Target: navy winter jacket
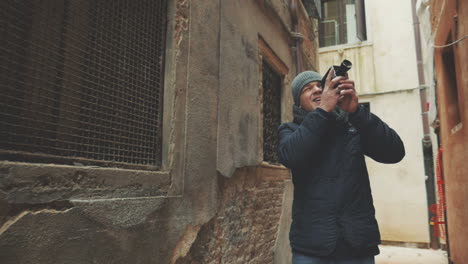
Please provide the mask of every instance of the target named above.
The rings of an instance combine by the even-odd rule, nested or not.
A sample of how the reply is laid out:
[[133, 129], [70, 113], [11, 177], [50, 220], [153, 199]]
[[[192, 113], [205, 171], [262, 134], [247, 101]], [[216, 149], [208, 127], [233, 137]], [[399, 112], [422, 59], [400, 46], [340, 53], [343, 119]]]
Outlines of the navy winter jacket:
[[379, 162], [386, 163], [397, 163], [404, 157], [405, 152], [403, 144], [397, 133], [364, 107], [360, 106], [356, 112], [349, 115], [349, 122], [338, 122], [333, 115], [319, 108], [308, 113], [301, 124], [291, 123], [284, 123], [279, 128], [279, 138], [278, 151], [280, 162], [291, 170], [294, 187], [294, 196], [292, 212], [292, 223], [290, 231], [290, 243], [293, 250], [315, 256], [329, 256], [334, 254], [338, 241], [345, 241], [352, 251], [360, 252], [370, 248], [376, 248], [380, 241], [380, 235], [374, 209], [368, 174], [364, 157], [366, 155]]

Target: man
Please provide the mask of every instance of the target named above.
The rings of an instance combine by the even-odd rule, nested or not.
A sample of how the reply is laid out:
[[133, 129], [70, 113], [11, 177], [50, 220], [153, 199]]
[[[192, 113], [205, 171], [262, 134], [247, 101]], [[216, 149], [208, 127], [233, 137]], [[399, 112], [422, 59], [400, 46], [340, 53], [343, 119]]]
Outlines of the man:
[[333, 68], [328, 75], [324, 87], [321, 86], [322, 75], [312, 71], [301, 72], [292, 82], [293, 106], [294, 122], [282, 124], [279, 128], [279, 138], [278, 151], [280, 162], [291, 170], [294, 187], [294, 196], [292, 212], [292, 222], [289, 236], [293, 254], [293, 264], [363, 264], [374, 263], [374, 258], [379, 252], [380, 235], [375, 217], [375, 212], [364, 154], [381, 163], [397, 163], [405, 156], [404, 146], [397, 133], [366, 108], [359, 104], [353, 81], [341, 76], [333, 78]]

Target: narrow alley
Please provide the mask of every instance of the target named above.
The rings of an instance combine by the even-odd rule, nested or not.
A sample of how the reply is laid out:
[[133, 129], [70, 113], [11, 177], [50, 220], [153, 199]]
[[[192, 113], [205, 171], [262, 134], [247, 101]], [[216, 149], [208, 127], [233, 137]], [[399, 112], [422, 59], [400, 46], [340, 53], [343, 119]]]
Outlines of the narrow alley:
[[376, 264], [448, 264], [447, 252], [443, 250], [421, 249], [404, 247], [386, 246], [379, 246], [380, 250], [380, 254], [376, 258]]
[[0, 264], [296, 264], [298, 258], [324, 258], [327, 263], [337, 258], [388, 264], [468, 264], [468, 206], [468, 7], [467, 0], [50, 0], [1, 0], [0, 5], [2, 32], [0, 55]]

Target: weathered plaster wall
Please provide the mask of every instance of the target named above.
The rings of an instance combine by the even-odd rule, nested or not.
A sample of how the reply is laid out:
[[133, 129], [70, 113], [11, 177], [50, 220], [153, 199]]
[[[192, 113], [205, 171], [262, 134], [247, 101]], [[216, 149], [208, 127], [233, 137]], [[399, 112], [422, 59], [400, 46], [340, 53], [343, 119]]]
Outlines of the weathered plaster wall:
[[[440, 132], [443, 151], [443, 165], [444, 169], [448, 227], [448, 235], [450, 250], [450, 259], [456, 264], [468, 262], [468, 253], [466, 249], [466, 240], [468, 236], [466, 225], [468, 221], [468, 206], [466, 202], [468, 195], [468, 150], [466, 146], [468, 139], [468, 79], [467, 75], [468, 69], [467, 61], [468, 57], [468, 38], [450, 47], [453, 51], [455, 60], [452, 66], [443, 63], [442, 54], [449, 49], [436, 48], [434, 52], [435, 64], [435, 78], [437, 82], [437, 93], [438, 111], [440, 119]], [[461, 39], [468, 34], [468, 2], [451, 0], [430, 1], [432, 29], [434, 33], [434, 45], [439, 46], [449, 44], [447, 41], [451, 36], [452, 42]], [[448, 97], [449, 91], [454, 88], [448, 86], [449, 81], [447, 71], [453, 71], [450, 67], [454, 67], [456, 72], [460, 121], [458, 127], [454, 122], [450, 109], [455, 106]]]
[[[260, 79], [259, 71], [261, 63], [258, 58], [259, 52], [258, 41], [261, 36], [282, 62], [290, 67], [293, 63], [292, 53], [289, 45], [290, 39], [289, 31], [286, 31], [286, 24], [281, 21], [288, 21], [288, 17], [284, 18], [275, 13], [275, 9], [282, 9], [287, 7], [272, 4], [280, 1], [233, 1], [224, 1], [221, 6], [221, 22], [220, 43], [221, 55], [220, 60], [218, 126], [218, 153], [217, 168], [222, 175], [230, 177], [236, 168], [260, 164], [263, 158], [259, 150], [261, 133], [260, 104]], [[290, 74], [285, 77], [285, 89], [289, 86]], [[283, 93], [286, 97], [282, 101], [289, 101], [290, 93]]]
[[37, 165], [3, 162], [0, 176], [2, 225], [0, 229], [0, 258], [2, 263], [169, 263], [173, 256], [179, 254], [177, 243], [189, 225], [196, 227], [210, 220], [215, 214], [217, 206], [217, 188], [216, 157], [217, 98], [219, 61], [219, 12], [211, 12], [219, 9], [219, 1], [209, 1], [201, 5], [191, 5], [188, 0], [170, 1], [171, 26], [169, 32], [167, 66], [165, 108], [165, 127], [165, 154], [162, 172], [146, 172], [73, 166]]
[[294, 68], [294, 60], [291, 50], [290, 28], [291, 24], [288, 2], [279, 0], [251, 1], [205, 1], [201, 4], [187, 0], [169, 1], [169, 31], [167, 44], [164, 104], [163, 159], [162, 170], [158, 172], [98, 168], [94, 167], [16, 163], [4, 161], [0, 162], [0, 263], [192, 263], [196, 260], [211, 261], [225, 260], [229, 263], [288, 263], [290, 259], [288, 236], [292, 190], [288, 171], [281, 167], [262, 164], [258, 143], [260, 134], [259, 81], [259, 60], [258, 41], [260, 35], [289, 70], [284, 81], [282, 110], [285, 121], [291, 118], [290, 108], [292, 101], [289, 90], [290, 75]]

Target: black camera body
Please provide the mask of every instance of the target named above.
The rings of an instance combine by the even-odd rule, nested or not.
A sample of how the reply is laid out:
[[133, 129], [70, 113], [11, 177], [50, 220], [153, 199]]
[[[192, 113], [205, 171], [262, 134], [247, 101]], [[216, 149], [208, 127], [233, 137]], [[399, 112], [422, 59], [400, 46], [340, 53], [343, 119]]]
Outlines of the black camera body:
[[334, 69], [334, 76], [332, 76], [332, 79], [338, 76], [345, 76], [346, 72], [350, 70], [352, 66], [352, 63], [348, 60], [343, 60], [339, 66], [334, 65], [328, 69], [328, 70], [321, 80], [321, 84], [324, 89], [325, 85], [325, 82], [329, 73], [332, 68]]

